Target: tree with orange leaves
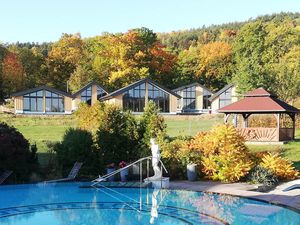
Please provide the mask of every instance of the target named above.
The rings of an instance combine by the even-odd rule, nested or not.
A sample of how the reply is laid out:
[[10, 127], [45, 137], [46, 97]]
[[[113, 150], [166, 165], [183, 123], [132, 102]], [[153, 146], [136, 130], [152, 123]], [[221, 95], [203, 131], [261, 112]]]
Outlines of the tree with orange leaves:
[[205, 81], [207, 86], [213, 90], [215, 90], [221, 83], [225, 84], [230, 79], [232, 75], [233, 57], [233, 53], [231, 45], [225, 42], [219, 42], [212, 42], [201, 46], [200, 49], [199, 62], [199, 66], [196, 74], [197, 78], [202, 76]]
[[8, 51], [5, 55], [2, 62], [2, 91], [3, 92], [5, 96], [2, 97], [7, 97], [12, 93], [17, 91], [23, 88], [24, 86], [24, 82], [25, 78], [23, 72], [23, 67], [21, 62], [19, 58], [16, 54], [13, 53]]

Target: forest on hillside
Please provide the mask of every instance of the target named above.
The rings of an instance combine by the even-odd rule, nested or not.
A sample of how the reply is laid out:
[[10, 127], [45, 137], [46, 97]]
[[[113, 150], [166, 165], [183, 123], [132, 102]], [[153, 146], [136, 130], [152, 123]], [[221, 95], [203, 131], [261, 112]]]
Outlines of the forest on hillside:
[[147, 77], [168, 87], [173, 88], [193, 82], [199, 82], [213, 91], [217, 91], [226, 84], [234, 82], [238, 85], [238, 90], [241, 94], [256, 87], [264, 87], [276, 94], [283, 99], [291, 102], [300, 95], [300, 43], [300, 13], [279, 13], [281, 14], [267, 15], [243, 22], [238, 22], [167, 33], [156, 33], [145, 27], [130, 30], [125, 33], [104, 33], [98, 36], [86, 38], [82, 38], [80, 34], [63, 34], [59, 40], [53, 43], [6, 43], [0, 44], [0, 103], [13, 92], [42, 85], [46, 85], [66, 91], [67, 81], [71, 90], [73, 92], [91, 81], [97, 81], [111, 91], [127, 85], [142, 78]]

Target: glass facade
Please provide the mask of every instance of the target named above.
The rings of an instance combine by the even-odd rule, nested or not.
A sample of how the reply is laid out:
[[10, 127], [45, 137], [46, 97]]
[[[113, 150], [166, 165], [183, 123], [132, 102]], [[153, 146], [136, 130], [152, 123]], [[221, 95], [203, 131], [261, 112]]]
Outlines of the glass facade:
[[170, 112], [169, 106], [170, 104], [170, 98], [169, 94], [165, 92], [157, 87], [149, 83], [148, 84], [148, 101], [150, 101], [150, 100], [156, 103], [159, 107], [161, 112]]
[[130, 110], [134, 112], [142, 112], [144, 111], [145, 103], [145, 95], [146, 87], [145, 83], [142, 84], [134, 88], [127, 91], [126, 92], [123, 96], [123, 109], [128, 110]]
[[53, 92], [47, 91], [45, 91], [46, 105], [45, 109], [47, 113], [48, 112], [64, 112], [64, 96], [57, 94]]
[[148, 96], [146, 96], [146, 83], [143, 83], [125, 92], [123, 96], [123, 109], [128, 110], [130, 110], [134, 112], [143, 112], [145, 106], [146, 98], [148, 98], [148, 101], [152, 101], [156, 103], [159, 107], [161, 112], [168, 112], [171, 110], [169, 109], [170, 99], [169, 94], [165, 92], [159, 88], [149, 83], [148, 84]]
[[193, 87], [184, 88], [182, 91], [182, 109], [185, 110], [195, 110], [196, 108], [196, 86], [191, 86]]
[[91, 105], [92, 92], [92, 88], [91, 86], [85, 89], [81, 92], [81, 102], [88, 103], [86, 104]]
[[[23, 111], [28, 112], [44, 112], [44, 108], [46, 112], [64, 112], [64, 96], [56, 93], [44, 90], [40, 90], [40, 91], [30, 93], [23, 96]], [[44, 107], [44, 101], [46, 104]], [[44, 100], [45, 97], [45, 101]]]
[[106, 95], [106, 92], [101, 88], [97, 86], [97, 98], [98, 100], [102, 97]]
[[205, 89], [203, 89], [203, 109], [209, 109], [211, 106], [211, 102], [209, 100], [210, 96], [211, 98], [212, 93]]
[[229, 89], [222, 93], [219, 98], [219, 108], [221, 108], [227, 105], [231, 104], [232, 100], [231, 101], [232, 97], [232, 88], [229, 88]]
[[24, 111], [33, 112], [43, 112], [43, 91], [36, 91], [38, 92], [34, 92], [24, 95], [23, 98], [23, 109]]

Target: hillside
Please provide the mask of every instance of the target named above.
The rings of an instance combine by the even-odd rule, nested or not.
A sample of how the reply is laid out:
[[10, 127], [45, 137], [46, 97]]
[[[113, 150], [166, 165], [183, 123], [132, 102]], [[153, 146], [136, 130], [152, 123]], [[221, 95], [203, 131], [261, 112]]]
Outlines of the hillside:
[[118, 89], [138, 80], [147, 77], [169, 88], [174, 88], [196, 81], [206, 86], [213, 91], [217, 91], [227, 84], [233, 82], [237, 83], [241, 93], [259, 87], [264, 87], [275, 93], [284, 100], [291, 101], [300, 96], [300, 91], [298, 87], [300, 83], [300, 13], [282, 13], [271, 15], [267, 15], [241, 22], [237, 22], [166, 33], [157, 33], [145, 27], [134, 29], [127, 32], [114, 34], [106, 33], [93, 37], [83, 38], [78, 34], [63, 34], [59, 40], [53, 43], [17, 43], [0, 45], [0, 102], [10, 96], [13, 92], [42, 85], [46, 85], [66, 91], [67, 81], [72, 92], [74, 92], [92, 80], [99, 82], [111, 91]]

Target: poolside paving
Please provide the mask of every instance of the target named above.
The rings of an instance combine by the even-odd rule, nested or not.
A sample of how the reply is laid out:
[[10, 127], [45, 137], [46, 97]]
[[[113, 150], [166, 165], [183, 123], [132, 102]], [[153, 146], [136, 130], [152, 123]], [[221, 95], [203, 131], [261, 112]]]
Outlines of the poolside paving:
[[282, 192], [281, 190], [276, 189], [272, 191], [265, 193], [256, 191], [252, 191], [257, 188], [257, 185], [250, 184], [246, 183], [225, 183], [209, 181], [197, 181], [193, 182], [185, 181], [170, 181], [170, 189], [182, 189], [196, 191], [201, 191], [233, 195], [244, 197], [248, 197], [269, 202], [276, 204], [284, 205], [290, 207], [300, 210], [300, 189], [296, 189], [291, 191], [286, 192]]

